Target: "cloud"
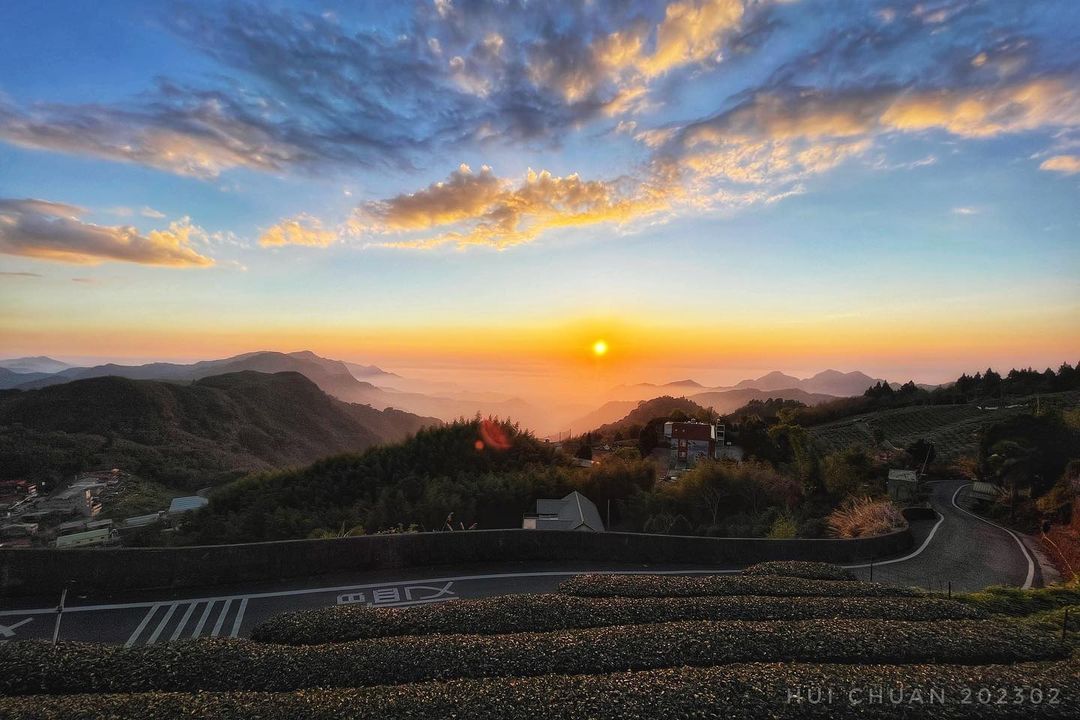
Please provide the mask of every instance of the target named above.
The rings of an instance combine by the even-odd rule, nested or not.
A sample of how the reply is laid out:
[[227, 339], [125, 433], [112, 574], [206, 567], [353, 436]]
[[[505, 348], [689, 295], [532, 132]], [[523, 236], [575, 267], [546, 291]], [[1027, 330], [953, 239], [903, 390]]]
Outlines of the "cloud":
[[518, 183], [497, 178], [488, 167], [475, 174], [464, 165], [443, 182], [436, 183], [421, 191], [367, 204], [358, 210], [351, 223], [352, 232], [365, 235], [412, 233], [410, 238], [398, 240], [382, 240], [376, 244], [385, 247], [427, 249], [447, 245], [460, 247], [484, 246], [502, 249], [529, 242], [556, 228], [588, 226], [603, 223], [622, 224], [666, 210], [670, 205], [670, 188], [646, 186], [630, 180], [587, 181], [575, 174], [559, 177], [545, 171], [531, 171]]
[[951, 213], [959, 215], [968, 216], [978, 214], [979, 210], [976, 208], [968, 206], [963, 206], [959, 207], [954, 207]]
[[266, 230], [259, 239], [259, 244], [264, 247], [275, 247], [287, 245], [294, 245], [314, 247], [326, 247], [336, 242], [338, 238], [337, 232], [324, 229], [318, 219], [304, 213], [293, 218], [284, 220]]
[[227, 8], [204, 7], [162, 17], [163, 25], [220, 66], [221, 72], [190, 85], [164, 78], [127, 101], [114, 104], [0, 104], [0, 140], [24, 147], [140, 164], [176, 174], [208, 179], [237, 167], [273, 173], [341, 166], [412, 166], [440, 150], [467, 142], [559, 142], [563, 132], [595, 119], [646, 107], [652, 79], [683, 67], [716, 62], [723, 41], [749, 13], [742, 0], [677, 0], [663, 4], [618, 0], [527, 2], [523, 0], [479, 0], [434, 6], [418, 2], [406, 20], [381, 26], [351, 25], [331, 15], [268, 9], [263, 3], [230, 4]]
[[38, 278], [43, 277], [41, 274], [32, 272], [18, 272], [0, 271], [0, 277], [9, 277], [32, 278]]
[[71, 205], [35, 199], [0, 199], [0, 253], [69, 263], [94, 264], [104, 261], [117, 261], [160, 266], [183, 267], [207, 267], [214, 264], [213, 260], [197, 252], [192, 246], [192, 240], [206, 234], [187, 220], [171, 223], [167, 230], [154, 230], [142, 236], [134, 227], [118, 226], [102, 226], [84, 222], [78, 218], [86, 211]]
[[793, 182], [829, 170], [849, 158], [866, 153], [880, 135], [937, 131], [964, 138], [982, 138], [1046, 127], [1072, 127], [1080, 125], [1080, 91], [1063, 78], [1040, 78], [1029, 81], [998, 86], [932, 90], [882, 87], [833, 92], [802, 88], [758, 92], [733, 108], [714, 117], [688, 125], [669, 135], [659, 146], [653, 162], [673, 172], [687, 172], [698, 178], [749, 184]]
[[1039, 166], [1041, 170], [1052, 171], [1070, 175], [1080, 173], [1080, 156], [1074, 155], [1057, 155], [1049, 158], [1042, 162]]

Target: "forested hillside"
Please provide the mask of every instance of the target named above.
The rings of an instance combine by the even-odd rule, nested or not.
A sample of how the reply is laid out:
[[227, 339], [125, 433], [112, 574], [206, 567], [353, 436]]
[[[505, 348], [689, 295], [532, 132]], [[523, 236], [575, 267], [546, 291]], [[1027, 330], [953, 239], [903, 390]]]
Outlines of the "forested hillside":
[[345, 403], [328, 396], [303, 375], [294, 372], [274, 373], [241, 372], [204, 378], [189, 385], [111, 377], [92, 378], [29, 391], [8, 390], [0, 393], [0, 478], [56, 479], [83, 470], [116, 467], [167, 485], [191, 489], [217, 484], [249, 472], [305, 464], [323, 456], [350, 451], [360, 451], [377, 444], [395, 442], [439, 421], [394, 410], [377, 411], [368, 406]]

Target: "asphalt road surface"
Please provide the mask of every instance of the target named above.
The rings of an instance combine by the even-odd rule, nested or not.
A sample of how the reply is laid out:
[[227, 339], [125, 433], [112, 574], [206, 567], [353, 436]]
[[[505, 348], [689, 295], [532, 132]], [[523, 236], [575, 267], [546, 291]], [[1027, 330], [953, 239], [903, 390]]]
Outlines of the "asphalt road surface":
[[[583, 572], [703, 574], [738, 572], [739, 566], [714, 567], [589, 565], [577, 563], [502, 564], [497, 565], [424, 568], [356, 573], [344, 576], [324, 576], [299, 581], [212, 587], [202, 592], [195, 590], [138, 593], [113, 596], [69, 596], [61, 620], [59, 635], [61, 640], [143, 645], [206, 636], [247, 636], [261, 622], [277, 613], [351, 603], [383, 607], [402, 607], [505, 594], [550, 592], [565, 578]], [[1019, 537], [966, 511], [966, 487], [953, 482], [935, 485], [932, 501], [940, 519], [913, 523], [914, 547], [903, 556], [851, 567], [860, 578], [899, 585], [915, 585], [942, 592], [976, 590], [995, 583], [1029, 587], [1042, 579], [1037, 565]], [[24, 638], [51, 638], [56, 627], [58, 598], [25, 598], [0, 604], [0, 642]]]

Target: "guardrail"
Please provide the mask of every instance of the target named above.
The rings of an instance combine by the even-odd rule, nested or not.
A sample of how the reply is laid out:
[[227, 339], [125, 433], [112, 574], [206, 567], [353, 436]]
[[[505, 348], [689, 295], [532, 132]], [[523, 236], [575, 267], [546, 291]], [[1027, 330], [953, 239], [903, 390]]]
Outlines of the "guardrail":
[[425, 566], [522, 561], [573, 561], [650, 564], [691, 563], [695, 564], [750, 563], [772, 560], [800, 560], [845, 563], [863, 561], [895, 555], [911, 547], [912, 535], [907, 528], [884, 535], [857, 539], [796, 539], [718, 538], [629, 533], [507, 529], [377, 535], [332, 539], [287, 541], [229, 545], [158, 548], [77, 549], [0, 549], [0, 595], [50, 594], [69, 584], [81, 591], [112, 591], [155, 588], [179, 588], [294, 578], [341, 572]]

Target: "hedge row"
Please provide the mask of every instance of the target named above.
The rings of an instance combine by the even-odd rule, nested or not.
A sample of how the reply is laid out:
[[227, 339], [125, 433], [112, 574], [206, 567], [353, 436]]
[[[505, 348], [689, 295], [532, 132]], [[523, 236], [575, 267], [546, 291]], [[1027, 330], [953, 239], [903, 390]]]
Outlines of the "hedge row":
[[837, 565], [821, 562], [791, 561], [770, 561], [756, 564], [743, 569], [741, 574], [751, 576], [782, 576], [821, 580], [854, 581], [858, 579], [851, 571]]
[[811, 597], [788, 598], [755, 596], [648, 598], [590, 597], [556, 594], [512, 595], [406, 608], [381, 608], [362, 605], [346, 605], [279, 615], [257, 626], [251, 635], [255, 641], [290, 644], [317, 644], [406, 635], [516, 633], [695, 620], [798, 620], [839, 618], [908, 620], [917, 621], [985, 618], [985, 614], [972, 607], [940, 598], [833, 598]]
[[706, 576], [589, 574], [575, 576], [560, 584], [558, 591], [565, 594], [595, 597], [623, 596], [632, 597], [725, 596], [752, 595], [789, 597], [806, 596], [837, 597], [916, 597], [926, 595], [923, 591], [913, 588], [896, 587], [873, 583], [829, 580], [818, 580], [792, 577], [741, 575], [710, 575]]
[[0, 716], [44, 719], [152, 717], [161, 720], [200, 717], [278, 720], [368, 718], [382, 720], [453, 717], [483, 720], [554, 717], [605, 719], [632, 718], [724, 717], [733, 720], [828, 718], [903, 718], [945, 720], [986, 718], [1072, 718], [1080, 701], [1080, 680], [1075, 663], [962, 666], [932, 665], [880, 666], [756, 664], [703, 668], [683, 667], [643, 672], [622, 672], [606, 675], [544, 676], [527, 678], [466, 680], [356, 689], [320, 689], [289, 693], [238, 692], [222, 693], [168, 693], [0, 698]]
[[281, 691], [312, 687], [350, 687], [456, 678], [593, 673], [766, 661], [808, 661], [850, 663], [907, 663], [940, 662], [962, 664], [1003, 663], [1066, 657], [1066, 648], [1051, 635], [1031, 632], [1015, 622], [958, 620], [930, 623], [872, 620], [814, 620], [759, 622], [686, 622], [539, 633], [400, 637], [311, 646], [287, 646], [228, 639], [211, 639], [128, 648], [87, 644], [65, 644], [55, 647], [40, 641], [11, 642], [0, 647], [0, 694], [116, 692], [142, 692], [160, 690], [252, 690]]

